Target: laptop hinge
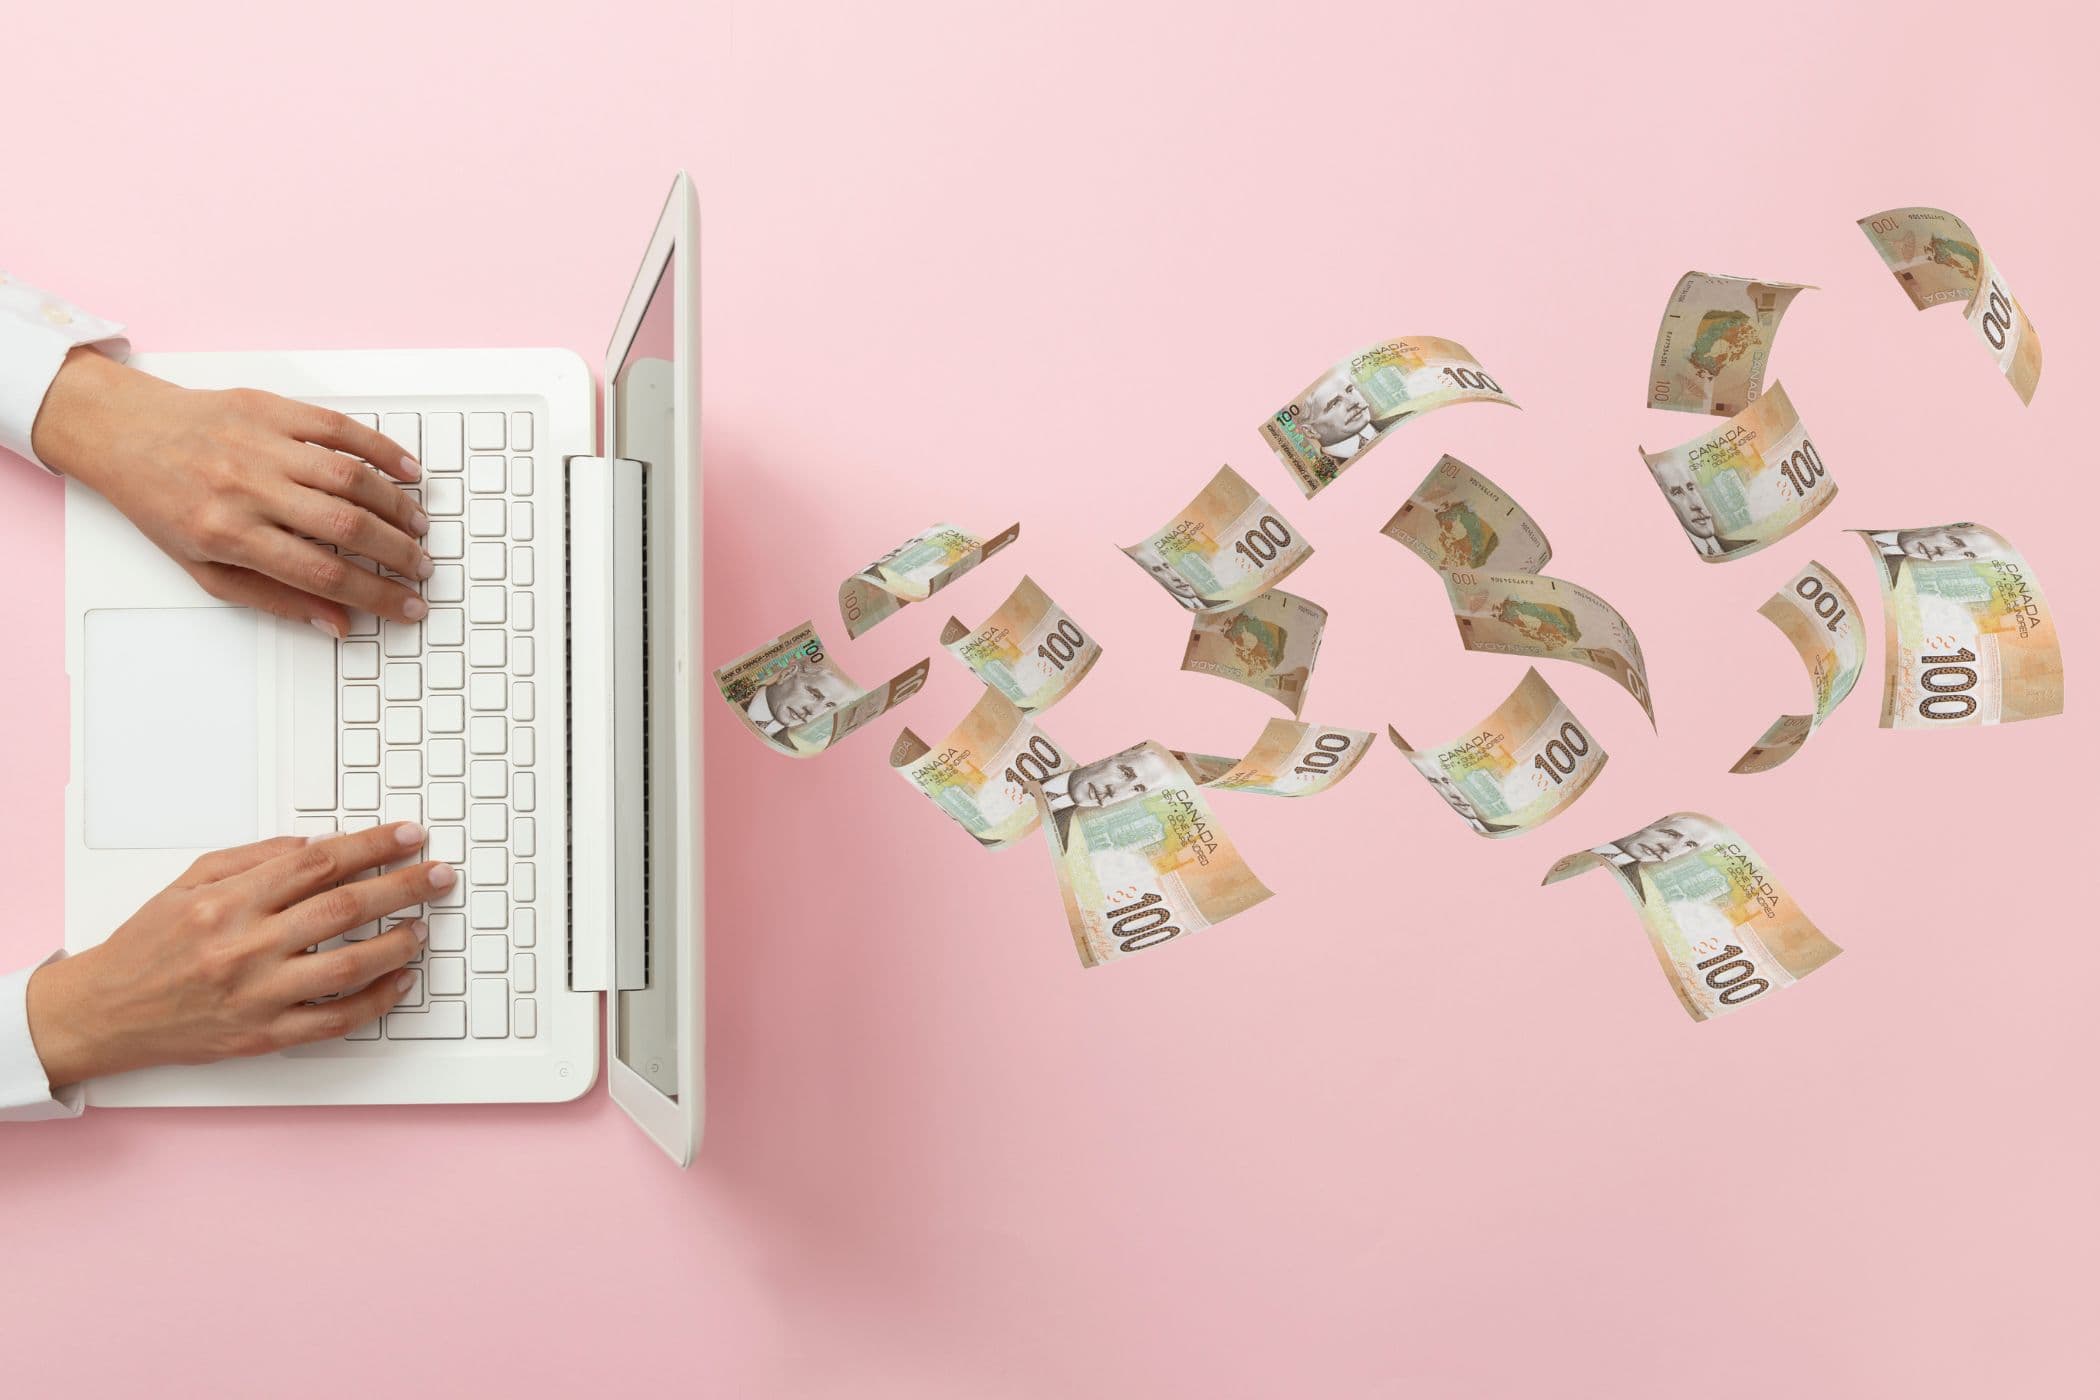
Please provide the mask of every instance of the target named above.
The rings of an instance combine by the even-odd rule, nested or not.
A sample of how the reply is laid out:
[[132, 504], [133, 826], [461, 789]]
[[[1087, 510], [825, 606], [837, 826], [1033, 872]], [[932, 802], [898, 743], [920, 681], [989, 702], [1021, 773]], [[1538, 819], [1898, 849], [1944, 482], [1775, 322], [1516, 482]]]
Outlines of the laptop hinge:
[[644, 820], [643, 463], [626, 459], [578, 456], [566, 459], [568, 560], [569, 880], [568, 984], [581, 992], [643, 986], [644, 906]]

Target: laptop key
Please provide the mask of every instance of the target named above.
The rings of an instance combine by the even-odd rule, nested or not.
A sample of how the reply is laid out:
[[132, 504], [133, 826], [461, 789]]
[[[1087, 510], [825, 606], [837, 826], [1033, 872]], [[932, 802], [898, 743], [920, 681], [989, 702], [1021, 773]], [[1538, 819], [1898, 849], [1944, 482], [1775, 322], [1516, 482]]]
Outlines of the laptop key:
[[511, 977], [514, 990], [523, 993], [529, 993], [536, 990], [536, 957], [529, 953], [519, 953], [512, 958]]
[[[374, 643], [362, 641], [344, 642], [339, 649], [339, 664], [342, 677], [347, 680], [373, 680], [379, 676], [379, 648]], [[327, 639], [316, 632], [316, 636], [324, 645]], [[304, 638], [294, 644], [305, 645]]]
[[[434, 952], [463, 952], [465, 948], [465, 924], [463, 915], [456, 913], [433, 913], [427, 921], [430, 932], [428, 948]], [[441, 962], [446, 960], [438, 959], [433, 962]]]
[[457, 520], [441, 520], [432, 522], [425, 537], [425, 547], [434, 560], [450, 560], [462, 557], [464, 550], [464, 532], [461, 522]]
[[499, 934], [477, 934], [470, 938], [470, 957], [472, 969], [478, 973], [501, 973], [507, 969], [509, 960], [508, 942]]
[[467, 531], [470, 537], [481, 538], [502, 538], [506, 531], [505, 502], [499, 498], [486, 499], [476, 499], [469, 504], [467, 515]]
[[420, 419], [418, 414], [399, 412], [381, 415], [380, 431], [400, 445], [409, 456], [420, 458], [422, 450]]
[[457, 516], [463, 511], [465, 499], [464, 485], [457, 475], [426, 478], [425, 490], [425, 512], [431, 516]]
[[475, 456], [469, 460], [467, 476], [469, 490], [477, 495], [501, 495], [506, 489], [505, 459], [500, 456]]
[[380, 714], [380, 695], [378, 689], [372, 686], [350, 686], [344, 688], [342, 700], [342, 719], [347, 724], [377, 724]]
[[510, 414], [510, 446], [517, 451], [530, 451], [533, 446], [533, 422], [529, 412], [517, 411]]
[[431, 997], [459, 996], [464, 994], [466, 989], [466, 965], [464, 959], [457, 957], [434, 957], [429, 960], [426, 978], [426, 988]]
[[507, 980], [501, 977], [475, 978], [470, 985], [467, 1005], [472, 1033], [476, 1038], [503, 1038], [509, 1035], [510, 998]]
[[429, 832], [423, 854], [426, 859], [456, 865], [464, 861], [467, 848], [464, 829], [456, 824], [445, 824], [433, 827]]
[[511, 934], [513, 944], [520, 948], [530, 948], [536, 944], [536, 916], [534, 911], [528, 908], [521, 908], [514, 911]]
[[462, 653], [455, 651], [434, 653], [428, 658], [427, 669], [428, 685], [434, 691], [457, 691], [463, 687], [465, 680], [465, 661]]
[[508, 810], [502, 803], [477, 803], [472, 806], [469, 818], [469, 834], [475, 841], [488, 842], [501, 842], [508, 832]]
[[467, 435], [467, 444], [470, 451], [499, 450], [505, 448], [505, 414], [498, 412], [476, 412], [468, 414]]
[[458, 607], [439, 607], [431, 611], [423, 625], [423, 634], [426, 644], [432, 647], [455, 647], [463, 644], [465, 633], [465, 617]]
[[461, 1039], [466, 1037], [466, 1009], [463, 1003], [455, 1001], [438, 1001], [422, 1011], [390, 1013], [385, 1019], [386, 1038], [397, 1040], [428, 1039]]
[[456, 412], [432, 412], [424, 416], [424, 450], [420, 462], [428, 472], [458, 472], [462, 461], [462, 415]]
[[513, 1033], [516, 1038], [529, 1039], [536, 1037], [537, 1027], [536, 1003], [533, 998], [525, 997], [515, 1001], [513, 1007]]

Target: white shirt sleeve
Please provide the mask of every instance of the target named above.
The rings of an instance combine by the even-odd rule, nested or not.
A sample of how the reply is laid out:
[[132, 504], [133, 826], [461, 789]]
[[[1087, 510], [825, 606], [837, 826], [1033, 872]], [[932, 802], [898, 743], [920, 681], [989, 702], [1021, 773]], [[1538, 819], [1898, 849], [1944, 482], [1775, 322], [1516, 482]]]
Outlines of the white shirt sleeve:
[[[77, 1116], [82, 1112], [84, 1100], [83, 1086], [76, 1084], [54, 1096], [30, 1034], [26, 1005], [27, 987], [34, 968], [0, 978], [0, 1122], [34, 1120]], [[53, 954], [46, 962], [65, 956], [63, 951]]]
[[0, 446], [50, 470], [32, 451], [32, 431], [45, 396], [70, 350], [88, 344], [117, 359], [128, 357], [130, 346], [121, 324], [98, 318], [0, 272]]

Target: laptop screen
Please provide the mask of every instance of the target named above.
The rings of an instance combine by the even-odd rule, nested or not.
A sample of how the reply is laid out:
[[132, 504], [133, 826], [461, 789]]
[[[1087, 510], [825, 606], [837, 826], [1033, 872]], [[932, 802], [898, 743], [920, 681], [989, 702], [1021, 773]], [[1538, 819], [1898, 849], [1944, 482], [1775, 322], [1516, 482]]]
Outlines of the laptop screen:
[[677, 479], [673, 390], [677, 378], [674, 310], [677, 249], [666, 262], [615, 379], [614, 396], [619, 455], [643, 463], [645, 724], [643, 738], [645, 859], [643, 885], [645, 985], [620, 993], [616, 1056], [667, 1098], [678, 1098], [679, 999], [677, 985], [678, 932], [668, 876], [684, 858], [668, 796], [677, 790], [678, 772], [672, 739], [674, 626], [680, 611], [671, 595], [672, 571], [649, 563], [672, 558], [671, 522], [690, 505], [686, 494], [699, 485]]

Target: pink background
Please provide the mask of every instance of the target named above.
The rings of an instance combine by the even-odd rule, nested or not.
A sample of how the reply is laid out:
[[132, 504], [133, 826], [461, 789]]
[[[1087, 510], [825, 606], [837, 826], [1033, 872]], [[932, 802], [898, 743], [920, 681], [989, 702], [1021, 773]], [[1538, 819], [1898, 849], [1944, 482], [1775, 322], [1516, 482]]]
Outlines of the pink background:
[[[1278, 898], [1245, 917], [1124, 965], [1081, 972], [1041, 845], [986, 856], [882, 763], [900, 720], [935, 738], [967, 708], [973, 685], [947, 656], [902, 714], [807, 764], [766, 752], [709, 696], [709, 1132], [697, 1166], [679, 1175], [603, 1096], [560, 1108], [130, 1113], [0, 1132], [0, 1335], [11, 1393], [642, 1394], [656, 1380], [731, 1396], [2090, 1394], [2095, 1145], [2087, 703], [2095, 582], [2085, 396], [2094, 381], [2090, 27], [1971, 3], [1768, 7], [1060, 5], [468, 6], [376, 0], [270, 31], [250, 5], [50, 5], [10, 17], [0, 159], [9, 271], [128, 322], [148, 348], [555, 344], [598, 357], [673, 168], [690, 167], [703, 191], [709, 663], [815, 614], [838, 644], [837, 580], [926, 523], [1026, 527], [1005, 557], [841, 651], [863, 682], [925, 655], [950, 607], [975, 622], [1028, 570], [1106, 642], [1104, 661], [1047, 726], [1086, 757], [1141, 738], [1236, 751], [1276, 710], [1250, 691], [1176, 671], [1185, 619], [1116, 549], [1153, 527], [1229, 460], [1319, 547], [1292, 585], [1334, 613], [1307, 717], [1440, 739], [1486, 714], [1524, 663], [1462, 653], [1434, 577], [1374, 530], [1444, 450], [1507, 485], [1546, 525], [1563, 575], [1618, 602], [1647, 648], [1661, 734], [1603, 677], [1562, 665], [1548, 676], [1616, 756], [1595, 790], [1545, 832], [1498, 844], [1472, 838], [1387, 745], [1317, 802], [1220, 797], [1216, 813]], [[1864, 548], [1841, 529], [1970, 520], [2004, 531], [2036, 568], [2065, 638], [2071, 718], [1934, 735], [1877, 731], [1878, 651], [1859, 692], [1789, 768], [1733, 778], [1727, 763], [1808, 686], [1791, 649], [1754, 607], [1813, 555], [1880, 613]], [[1689, 267], [1804, 282], [1773, 359], [1843, 489], [1821, 521], [1747, 563], [1697, 564], [1637, 458], [1707, 425], [1642, 407], [1645, 357], [1672, 281]], [[1734, 823], [1848, 954], [1805, 983], [1717, 1025], [1688, 1022], [1609, 878], [1536, 888], [1554, 857], [1687, 806]], [[8, 896], [0, 965], [38, 958], [59, 940], [63, 706], [58, 489], [0, 470]], [[1460, 407], [1411, 424], [1309, 505], [1258, 441], [1256, 423], [1332, 360], [1382, 338], [1422, 332], [1469, 345], [1525, 408]], [[2048, 353], [2036, 404], [2024, 411], [1954, 310], [1914, 313], [1853, 220], [1911, 202], [1966, 216], [2038, 322]]]

